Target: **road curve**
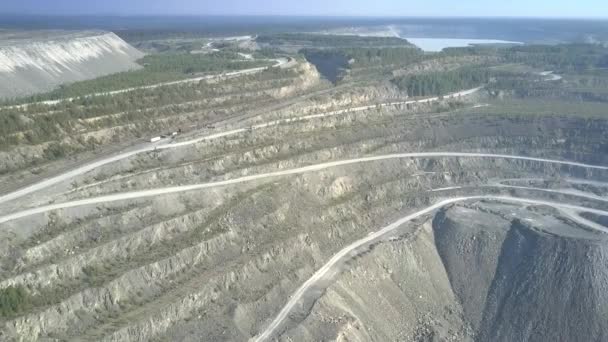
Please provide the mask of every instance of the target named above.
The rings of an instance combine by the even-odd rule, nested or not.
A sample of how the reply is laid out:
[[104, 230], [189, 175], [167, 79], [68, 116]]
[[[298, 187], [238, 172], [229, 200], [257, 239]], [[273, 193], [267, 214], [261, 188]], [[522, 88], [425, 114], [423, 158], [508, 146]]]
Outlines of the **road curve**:
[[[241, 128], [222, 132], [194, 139], [176, 143], [164, 144], [150, 144], [145, 147], [116, 155], [89, 163], [57, 176], [52, 177], [10, 193], [0, 196], [0, 203], [10, 201], [59, 183], [93, 170], [97, 168], [138, 154], [152, 151], [156, 149], [164, 149], [181, 147], [198, 143], [204, 141], [212, 140], [224, 137], [243, 133], [249, 130], [248, 128]], [[255, 125], [251, 127], [252, 130], [261, 129], [288, 123], [338, 115], [354, 112], [367, 110], [375, 108], [378, 105], [369, 105], [324, 113], [281, 119]], [[439, 100], [438, 96], [424, 99], [378, 104], [383, 107], [402, 105], [427, 103]], [[475, 88], [446, 95], [444, 98], [454, 98], [469, 95], [476, 92], [481, 88]]]
[[[593, 194], [586, 193], [581, 191], [574, 191], [571, 189], [552, 189], [523, 186], [507, 185], [499, 183], [493, 183], [495, 184], [480, 185], [476, 185], [480, 187], [491, 188], [513, 189], [520, 190], [528, 190], [548, 193], [553, 194], [566, 195], [578, 197], [605, 202], [608, 202], [608, 197], [604, 197]], [[452, 187], [439, 188], [428, 190], [430, 192], [441, 192], [454, 190], [458, 190], [464, 188], [461, 186], [450, 186]]]
[[592, 165], [583, 163], [550, 159], [511, 155], [484, 153], [446, 152], [415, 152], [411, 153], [390, 154], [350, 159], [323, 163], [285, 170], [247, 176], [221, 181], [197, 184], [121, 193], [49, 205], [28, 209], [0, 217], [0, 223], [6, 222], [25, 217], [54, 210], [124, 200], [169, 194], [248, 182], [262, 179], [299, 174], [341, 166], [361, 163], [395, 159], [414, 158], [443, 158], [447, 157], [470, 158], [491, 158], [539, 162], [594, 169], [608, 170], [608, 166]]
[[500, 184], [486, 185], [489, 187], [503, 188], [510, 189], [530, 190], [555, 194], [567, 195], [572, 196], [585, 198], [599, 201], [608, 202], [608, 198], [600, 196], [594, 194], [590, 194], [579, 191], [573, 191], [570, 189], [551, 189], [530, 187], [524, 186], [520, 186]]
[[319, 281], [324, 279], [327, 274], [336, 264], [344, 259], [350, 258], [352, 253], [361, 247], [383, 236], [399, 227], [407, 222], [415, 219], [433, 211], [451, 204], [468, 200], [492, 200], [515, 203], [539, 205], [545, 205], [565, 210], [580, 211], [590, 212], [602, 215], [607, 215], [608, 211], [606, 211], [559, 203], [546, 201], [505, 196], [499, 196], [484, 195], [480, 196], [457, 197], [443, 200], [426, 208], [404, 217], [377, 231], [357, 241], [344, 248], [336, 254], [324, 265], [317, 271], [292, 295], [287, 303], [266, 329], [259, 335], [250, 340], [257, 342], [265, 341], [272, 337], [273, 335], [288, 316], [293, 307], [300, 301], [305, 293]]

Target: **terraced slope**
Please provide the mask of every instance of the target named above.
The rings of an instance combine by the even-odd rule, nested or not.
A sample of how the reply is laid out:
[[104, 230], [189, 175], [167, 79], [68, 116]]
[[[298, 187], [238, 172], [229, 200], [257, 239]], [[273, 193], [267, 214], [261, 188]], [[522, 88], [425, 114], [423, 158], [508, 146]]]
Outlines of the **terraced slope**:
[[89, 158], [96, 157], [101, 153], [108, 154], [108, 144], [116, 151], [123, 149], [153, 148], [154, 144], [149, 144], [150, 137], [179, 130], [185, 135], [199, 134], [212, 131], [216, 123], [262, 112], [274, 106], [278, 108], [289, 103], [291, 97], [298, 99], [307, 91], [324, 90], [315, 69], [306, 63], [297, 63], [289, 68], [271, 68], [255, 74], [216, 78], [207, 78], [191, 83], [176, 83], [157, 89], [140, 89], [130, 93], [102, 96], [90, 101], [83, 100], [68, 104], [42, 105], [31, 108], [6, 109], [2, 114], [14, 118], [17, 123], [7, 128], [9, 132], [0, 138], [0, 177], [6, 177], [1, 182], [0, 188], [30, 177], [36, 178], [34, 165], [40, 168], [63, 168], [70, 163], [63, 158], [69, 154], [88, 152]]
[[[196, 142], [143, 152], [100, 167], [0, 205], [1, 218], [21, 210], [108, 195], [207, 183], [310, 166], [309, 171], [165, 194], [117, 199], [30, 215], [0, 223], [0, 289], [19, 285], [27, 291], [30, 305], [3, 320], [2, 333], [10, 338], [108, 341], [182, 340], [245, 341], [263, 336], [267, 339], [310, 341], [325, 340], [533, 340], [537, 330], [556, 339], [601, 340], [608, 328], [598, 313], [606, 308], [605, 232], [589, 222], [608, 209], [605, 168], [491, 156], [439, 155], [375, 160], [318, 168], [314, 166], [334, 161], [409, 152], [458, 152], [506, 154], [608, 166], [604, 148], [608, 126], [604, 120], [553, 116], [519, 116], [478, 114], [474, 108], [485, 93], [428, 102], [376, 106], [367, 96], [373, 92], [375, 102], [397, 102], [398, 93], [377, 84], [377, 88], [340, 88], [252, 116], [233, 118], [201, 133]], [[490, 198], [465, 199], [424, 213], [377, 237], [371, 234], [401, 219], [448, 198], [489, 195], [523, 199], [529, 202]], [[368, 241], [340, 257], [320, 279], [313, 275], [358, 241]], [[295, 304], [267, 335], [263, 335], [289, 301], [295, 298]], [[210, 140], [202, 137], [245, 127], [236, 133]], [[296, 291], [311, 279], [316, 280], [302, 292]], [[372, 106], [359, 110], [345, 110], [363, 104]], [[273, 126], [261, 124], [292, 117]], [[584, 214], [572, 206], [588, 208]], [[315, 115], [339, 110], [334, 115]]]

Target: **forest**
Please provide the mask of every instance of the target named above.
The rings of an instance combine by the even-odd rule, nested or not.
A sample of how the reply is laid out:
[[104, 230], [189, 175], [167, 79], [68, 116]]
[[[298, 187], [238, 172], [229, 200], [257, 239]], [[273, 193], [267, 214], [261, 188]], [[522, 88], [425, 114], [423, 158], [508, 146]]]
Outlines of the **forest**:
[[585, 70], [594, 67], [606, 67], [608, 64], [608, 49], [600, 45], [592, 44], [569, 44], [565, 45], [543, 46], [538, 45], [524, 46], [519, 46], [504, 50], [503, 56], [507, 62], [516, 63], [521, 63], [541, 68], [550, 66], [558, 70]]
[[[411, 96], [437, 96], [460, 90], [486, 85], [489, 91], [506, 90], [519, 97], [568, 95], [577, 98], [605, 99], [604, 91], [608, 78], [600, 68], [608, 63], [607, 49], [599, 46], [581, 44], [572, 46], [520, 46], [508, 48], [486, 47], [451, 48], [435, 54], [428, 54], [410, 46], [388, 47], [344, 47], [328, 49], [304, 49], [299, 52], [320, 68], [331, 70], [336, 84], [343, 75], [368, 70], [387, 79]], [[218, 90], [204, 83], [145, 89], [110, 96], [78, 97], [87, 94], [188, 78], [193, 74], [223, 71], [269, 65], [271, 61], [246, 61], [233, 49], [204, 55], [179, 53], [149, 55], [141, 60], [142, 69], [67, 85], [51, 93], [35, 96], [19, 102], [35, 102], [48, 99], [71, 97], [77, 98], [54, 106], [38, 105], [27, 106], [27, 116], [23, 110], [6, 108], [0, 109], [0, 151], [23, 143], [33, 145], [55, 140], [79, 129], [79, 122], [98, 117], [105, 117], [88, 125], [113, 126], [130, 122], [145, 121], [153, 116], [179, 113], [185, 110], [173, 105], [213, 97]], [[509, 73], [483, 65], [464, 67], [449, 71], [434, 72], [417, 70], [404, 76], [394, 76], [389, 71], [423, 61], [434, 60], [441, 64], [443, 56], [491, 56], [501, 64], [536, 66], [535, 70], [551, 70], [567, 75], [570, 82], [540, 82], [543, 78], [533, 73]], [[234, 84], [235, 89], [241, 89], [247, 80], [276, 84], [296, 76], [290, 69], [271, 68], [261, 73], [226, 82]], [[48, 144], [43, 153], [44, 160], [56, 159], [76, 151], [58, 143]], [[327, 44], [339, 44], [354, 38], [346, 36], [319, 36]], [[272, 56], [277, 52], [271, 48], [255, 52], [256, 58]], [[80, 147], [95, 147], [95, 141], [82, 141]], [[583, 57], [575, 59], [570, 49], [574, 49]], [[118, 117], [107, 115], [121, 113]], [[560, 69], [572, 72], [562, 73]]]
[[359, 47], [356, 48], [316, 49], [303, 49], [299, 52], [304, 55], [307, 60], [316, 66], [319, 71], [333, 83], [337, 83], [347, 74], [347, 70], [369, 68], [402, 66], [417, 62], [427, 58], [421, 50], [409, 47], [371, 48]]
[[478, 46], [459, 48], [446, 48], [439, 54], [447, 56], [458, 56], [471, 55], [478, 56], [483, 55], [500, 57], [504, 63], [518, 63], [527, 65], [538, 68], [545, 68], [562, 71], [571, 70], [582, 71], [591, 68], [604, 68], [608, 67], [608, 48], [598, 44], [560, 44], [556, 45], [525, 45], [502, 48], [494, 46]]
[[406, 40], [395, 37], [367, 37], [351, 35], [331, 35], [319, 34], [297, 33], [280, 33], [282, 34], [262, 35], [257, 38], [258, 43], [274, 45], [298, 45], [314, 47], [329, 47], [333, 48], [352, 47], [363, 47], [408, 46], [413, 46]]
[[465, 67], [453, 71], [439, 72], [432, 72], [408, 75], [394, 78], [392, 81], [400, 89], [407, 92], [409, 96], [434, 96], [445, 95], [449, 93], [462, 90], [481, 86], [489, 82], [492, 74], [487, 68], [479, 68]]

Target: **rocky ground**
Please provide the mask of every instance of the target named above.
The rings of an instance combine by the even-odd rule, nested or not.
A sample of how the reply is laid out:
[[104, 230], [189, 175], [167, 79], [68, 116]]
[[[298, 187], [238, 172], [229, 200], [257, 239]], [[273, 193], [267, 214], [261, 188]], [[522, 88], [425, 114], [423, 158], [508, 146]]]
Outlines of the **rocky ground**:
[[[30, 296], [31, 305], [14, 316], [2, 318], [1, 336], [6, 340], [165, 341], [246, 341], [262, 335], [300, 287], [342, 250], [399, 219], [447, 198], [489, 195], [545, 201], [554, 205], [493, 199], [465, 199], [428, 212], [364, 244], [334, 263], [329, 271], [305, 291], [267, 339], [285, 341], [440, 341], [605, 340], [608, 327], [603, 318], [608, 307], [605, 218], [608, 170], [543, 161], [481, 156], [424, 156], [365, 161], [243, 181], [235, 184], [214, 184], [194, 190], [120, 198], [37, 213], [0, 223], [0, 288], [22, 285]], [[408, 98], [387, 83], [314, 88], [320, 80], [302, 76], [288, 86], [251, 93], [258, 109], [247, 108], [248, 99], [226, 111], [227, 115], [211, 128], [195, 130], [175, 142], [245, 127], [243, 132], [171, 148], [147, 151], [95, 169], [0, 205], [0, 218], [24, 210], [104, 196], [215, 182], [357, 158], [411, 152], [463, 152], [514, 155], [606, 165], [606, 120], [560, 116], [485, 115], [471, 108], [492, 101], [484, 90], [456, 99], [442, 99], [428, 103], [396, 104]], [[586, 207], [587, 211], [563, 205]]]

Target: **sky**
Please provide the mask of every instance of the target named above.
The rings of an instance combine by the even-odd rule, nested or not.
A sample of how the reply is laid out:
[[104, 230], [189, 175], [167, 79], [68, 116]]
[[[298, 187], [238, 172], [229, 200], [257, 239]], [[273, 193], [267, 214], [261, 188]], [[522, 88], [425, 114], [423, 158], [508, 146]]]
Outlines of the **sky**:
[[70, 15], [86, 14], [107, 15], [298, 15], [343, 16], [392, 16], [487, 17], [543, 17], [608, 18], [608, 0], [0, 0], [0, 13]]

